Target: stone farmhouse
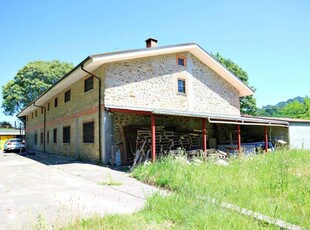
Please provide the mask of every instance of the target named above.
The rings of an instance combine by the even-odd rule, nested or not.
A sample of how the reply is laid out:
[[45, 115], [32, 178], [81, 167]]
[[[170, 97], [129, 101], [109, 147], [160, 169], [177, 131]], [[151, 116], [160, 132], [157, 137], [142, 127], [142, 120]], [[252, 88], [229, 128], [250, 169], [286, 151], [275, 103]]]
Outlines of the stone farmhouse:
[[20, 112], [18, 116], [24, 118], [26, 129], [26, 141], [28, 151], [43, 151], [49, 153], [63, 154], [81, 159], [107, 164], [116, 157], [120, 158], [122, 165], [131, 164], [137, 149], [145, 148], [145, 153], [155, 160], [156, 155], [181, 147], [187, 150], [217, 148], [226, 151], [255, 148], [258, 142], [264, 144], [264, 149], [268, 149], [269, 141], [280, 139], [288, 141], [288, 121], [241, 116], [239, 98], [252, 95], [253, 91], [197, 44], [193, 43], [158, 47], [156, 39], [149, 38], [146, 42], [146, 48], [133, 50], [92, 55], [86, 58], [70, 72]]

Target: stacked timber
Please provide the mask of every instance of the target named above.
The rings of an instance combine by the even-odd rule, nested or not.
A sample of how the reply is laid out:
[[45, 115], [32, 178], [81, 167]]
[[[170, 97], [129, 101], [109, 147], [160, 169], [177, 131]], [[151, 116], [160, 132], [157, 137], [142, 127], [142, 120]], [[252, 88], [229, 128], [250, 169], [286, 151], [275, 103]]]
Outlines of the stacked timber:
[[[202, 132], [194, 130], [190, 132], [177, 132], [174, 130], [170, 129], [158, 128], [155, 133], [156, 139], [156, 154], [163, 154], [167, 153], [171, 150], [179, 148], [182, 148], [186, 150], [201, 149], [202, 147]], [[136, 149], [138, 149], [144, 142], [146, 140], [145, 149], [151, 149], [152, 137], [151, 130], [146, 128], [137, 129]]]
[[[165, 155], [171, 151], [176, 150], [180, 148], [187, 151], [202, 149], [202, 133], [200, 130], [180, 131], [176, 131], [175, 127], [166, 128], [162, 126], [157, 126], [155, 134], [156, 138], [156, 155]], [[150, 160], [151, 156], [152, 142], [152, 136], [151, 129], [148, 127], [127, 126], [129, 127], [124, 127], [128, 159], [127, 163], [136, 165], [140, 162]]]

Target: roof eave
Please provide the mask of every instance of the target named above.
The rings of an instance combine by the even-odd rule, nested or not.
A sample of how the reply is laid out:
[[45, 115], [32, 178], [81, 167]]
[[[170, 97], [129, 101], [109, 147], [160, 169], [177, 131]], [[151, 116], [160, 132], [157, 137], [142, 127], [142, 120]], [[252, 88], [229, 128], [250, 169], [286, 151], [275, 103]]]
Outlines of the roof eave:
[[[81, 78], [81, 76], [85, 76], [85, 73], [79, 68], [82, 64], [90, 71], [91, 71], [106, 63], [133, 59], [160, 55], [172, 53], [185, 52], [190, 52], [207, 65], [231, 84], [238, 90], [240, 98], [241, 97], [253, 95], [253, 91], [247, 86], [237, 77], [223, 66], [202, 48], [198, 44], [194, 43], [188, 43], [186, 44], [174, 45], [161, 47], [147, 48], [132, 50], [109, 53], [94, 55], [89, 56], [47, 90], [34, 100], [17, 115], [19, 117], [23, 117], [36, 108], [34, 105], [35, 102], [41, 105], [45, 103], [48, 99], [44, 99], [47, 95], [54, 96], [56, 93], [61, 91], [61, 86], [66, 86], [65, 81], [69, 82], [71, 80], [71, 84]], [[69, 77], [75, 73], [78, 76], [73, 79]], [[61, 85], [59, 84], [64, 83]]]

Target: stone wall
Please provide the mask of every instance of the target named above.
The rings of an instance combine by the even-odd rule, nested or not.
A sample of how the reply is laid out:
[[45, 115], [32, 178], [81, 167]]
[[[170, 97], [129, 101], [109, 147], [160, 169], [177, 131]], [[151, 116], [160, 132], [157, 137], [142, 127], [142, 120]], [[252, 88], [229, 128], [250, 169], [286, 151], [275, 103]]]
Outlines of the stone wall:
[[[98, 118], [98, 81], [94, 78], [94, 88], [88, 92], [84, 92], [84, 80], [88, 78], [88, 75], [83, 78], [62, 91], [48, 101], [43, 105], [46, 109], [46, 152], [61, 154], [92, 161], [98, 161], [99, 157]], [[33, 119], [31, 113], [27, 115], [26, 124], [26, 137], [27, 149], [30, 150], [43, 151], [43, 143], [40, 139], [40, 133], [43, 133], [44, 125], [44, 115], [41, 111], [41, 108], [37, 108], [37, 116], [35, 116], [36, 111], [33, 111]], [[95, 134], [95, 143], [83, 143], [83, 123], [93, 121], [95, 125], [94, 136]], [[63, 143], [63, 127], [66, 127], [70, 125], [70, 143]], [[64, 95], [67, 90], [71, 90], [71, 97], [70, 101], [64, 102]], [[53, 130], [57, 128], [57, 143], [53, 143]], [[94, 72], [102, 76], [103, 72], [102, 68], [100, 68]], [[56, 96], [58, 99], [58, 107], [54, 106]], [[38, 140], [36, 145], [34, 139], [36, 133], [37, 133]], [[48, 111], [48, 103], [50, 108]], [[47, 140], [47, 135], [50, 138]]]
[[[105, 104], [108, 105], [146, 108], [187, 111], [236, 115], [240, 115], [239, 98], [237, 90], [221, 77], [195, 57], [189, 53], [182, 53], [180, 54], [174, 54], [164, 55], [148, 58], [137, 59], [124, 62], [119, 62], [108, 64], [105, 69], [105, 83], [106, 87], [105, 94]], [[186, 94], [181, 94], [177, 92], [177, 80], [180, 78], [186, 80], [187, 90]], [[176, 63], [176, 58], [181, 55], [186, 58], [187, 66], [181, 66]]]
[[237, 89], [235, 88], [225, 80], [207, 66], [194, 56], [190, 55], [192, 61], [193, 89], [194, 98], [193, 109], [194, 111], [198, 111], [202, 108], [204, 112], [217, 113], [221, 114], [234, 115], [240, 115], [240, 108], [239, 95]]

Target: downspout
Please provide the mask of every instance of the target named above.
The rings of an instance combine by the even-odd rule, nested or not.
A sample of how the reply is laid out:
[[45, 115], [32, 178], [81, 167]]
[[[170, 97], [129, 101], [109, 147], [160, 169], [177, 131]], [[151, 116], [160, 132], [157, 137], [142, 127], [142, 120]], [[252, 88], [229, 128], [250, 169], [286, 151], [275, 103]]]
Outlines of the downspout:
[[44, 121], [43, 126], [44, 124], [43, 137], [43, 151], [45, 154], [46, 146], [46, 140], [45, 142], [46, 138], [45, 140], [46, 132], [46, 108], [42, 106], [35, 105], [35, 101], [33, 104], [33, 106], [40, 108], [43, 108], [44, 112]]
[[81, 69], [88, 74], [92, 76], [97, 79], [99, 83], [98, 102], [98, 108], [99, 128], [99, 159], [99, 163], [102, 163], [102, 148], [101, 131], [102, 122], [101, 119], [102, 115], [101, 114], [101, 79], [97, 76], [94, 74], [90, 72], [85, 69], [84, 68], [84, 63], [81, 64]]

